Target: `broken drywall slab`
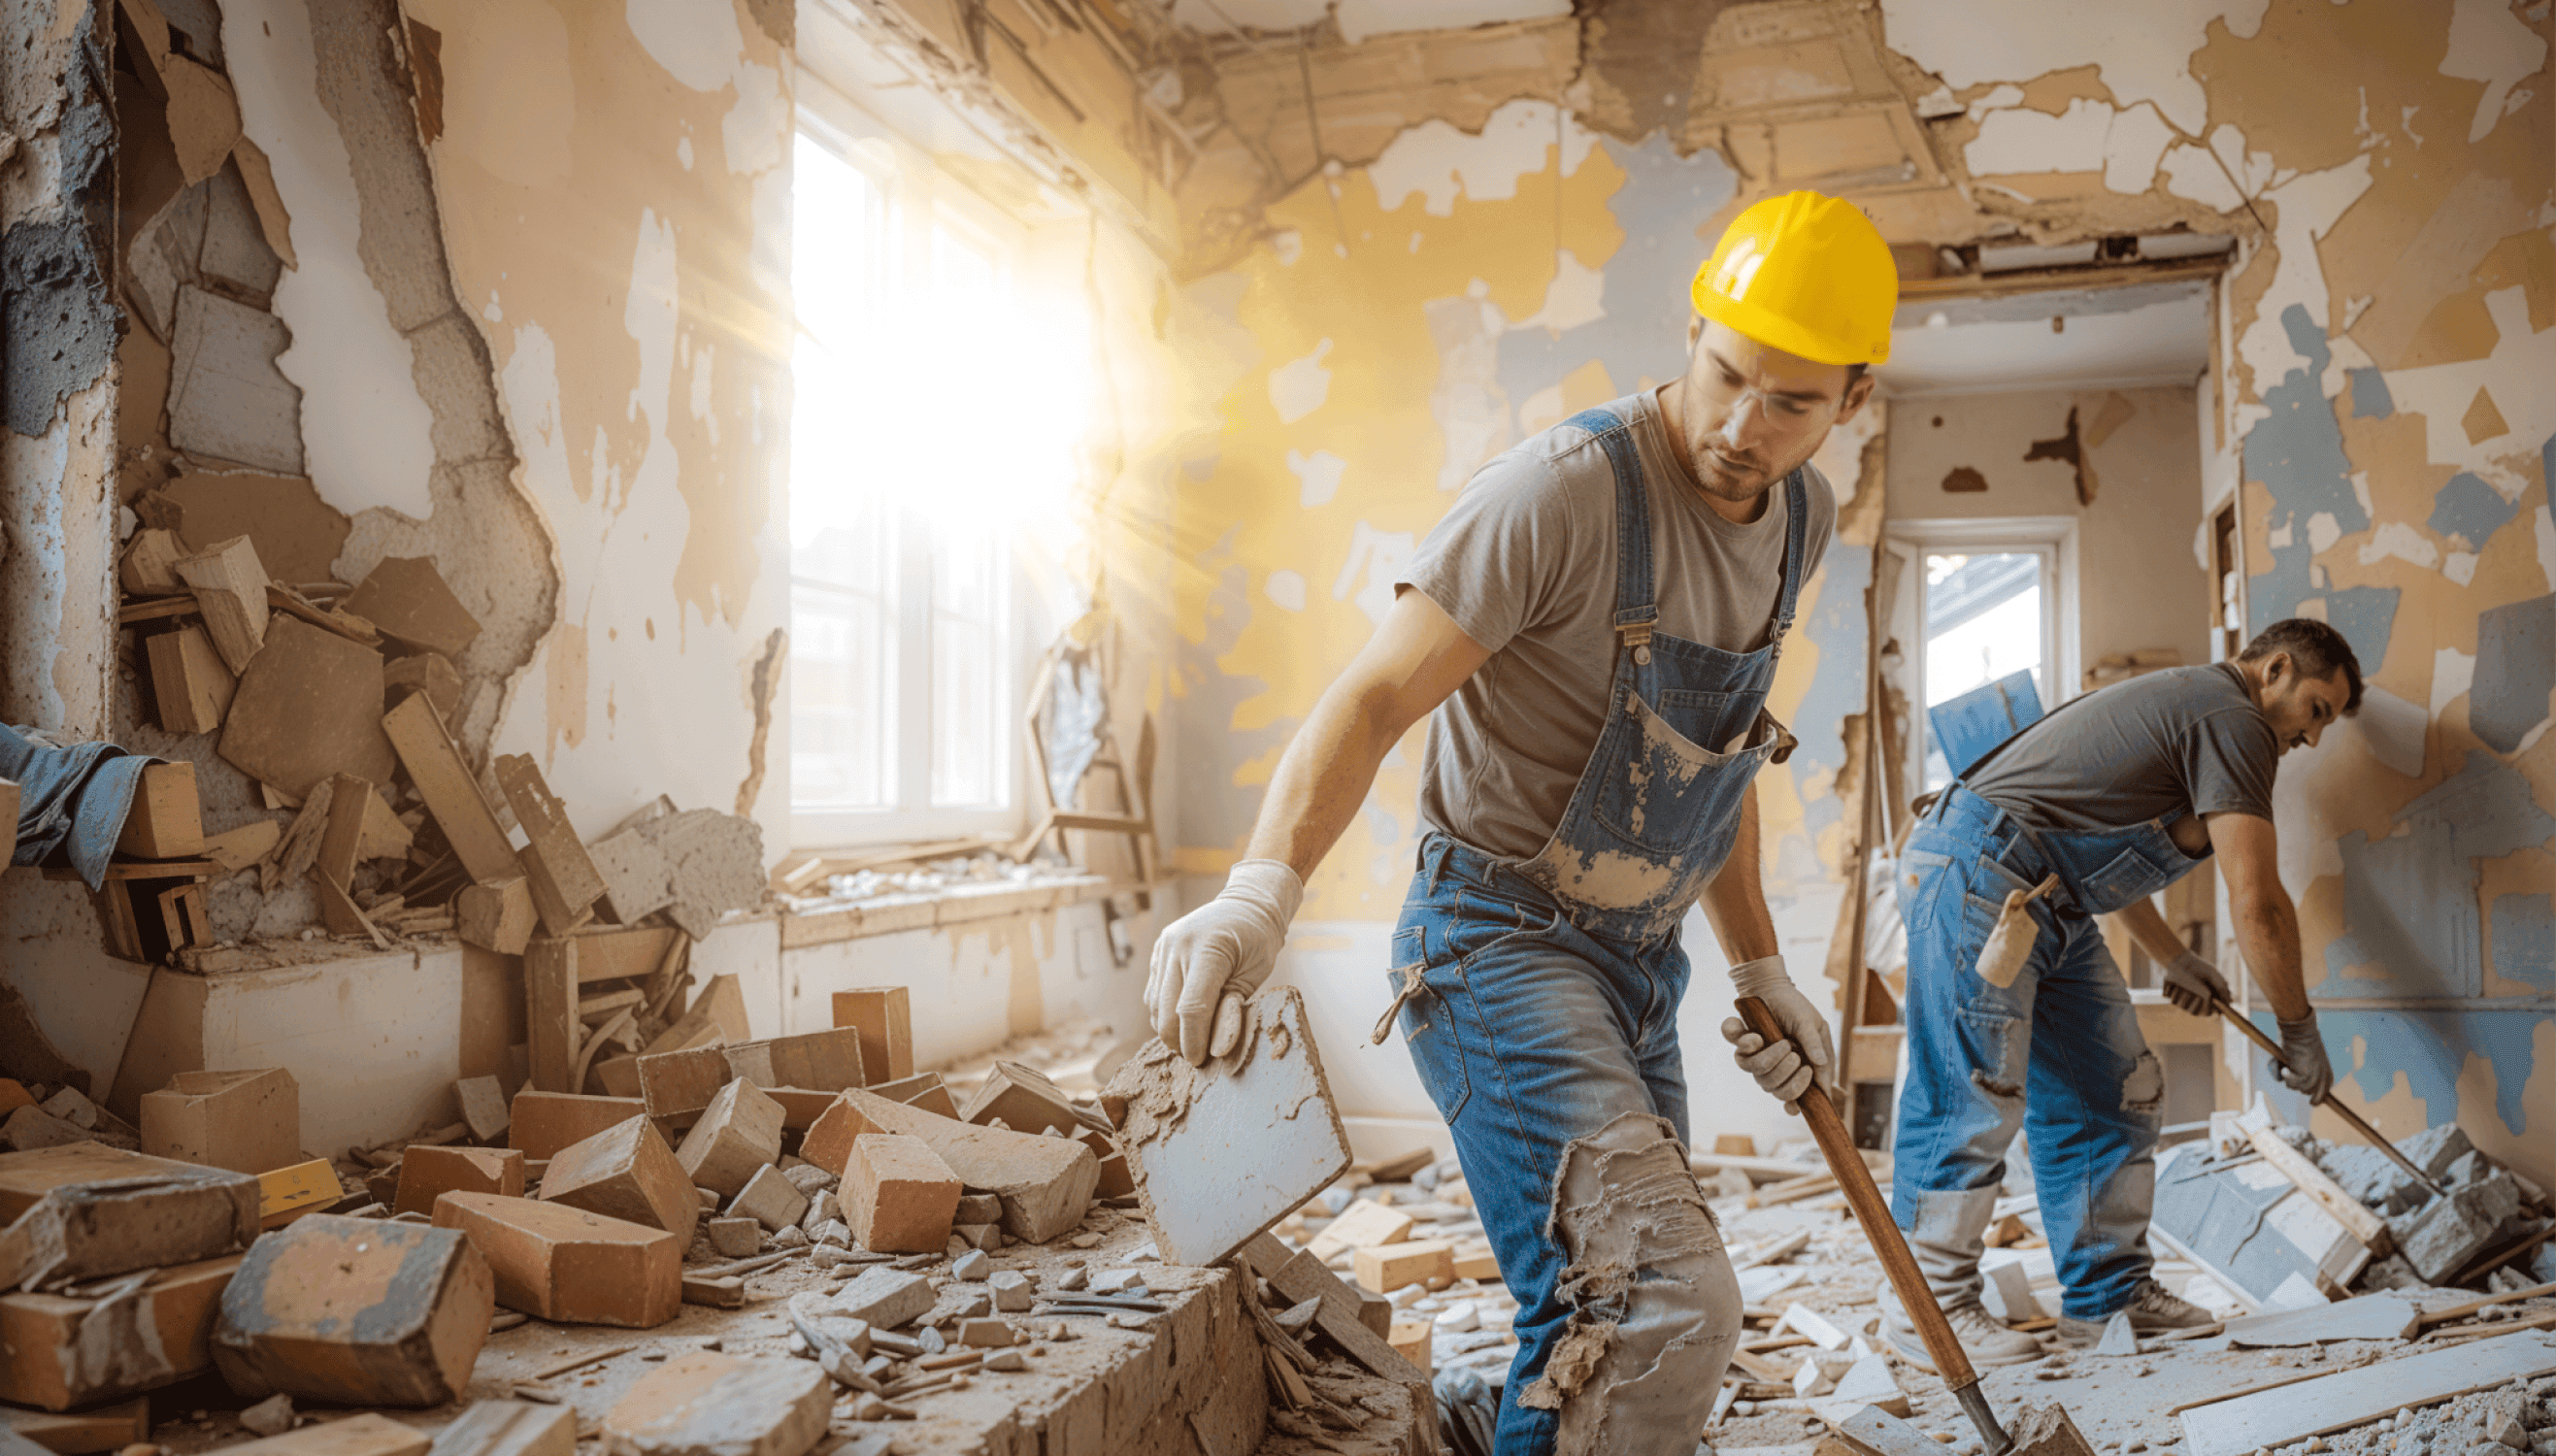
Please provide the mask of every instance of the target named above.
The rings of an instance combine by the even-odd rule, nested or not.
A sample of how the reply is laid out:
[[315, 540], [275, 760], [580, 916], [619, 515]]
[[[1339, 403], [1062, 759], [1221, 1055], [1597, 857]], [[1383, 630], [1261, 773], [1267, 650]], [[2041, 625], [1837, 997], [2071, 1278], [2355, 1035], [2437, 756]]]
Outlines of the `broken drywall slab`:
[[275, 365], [290, 341], [283, 322], [273, 314], [183, 284], [178, 293], [172, 343], [172, 376], [168, 408], [170, 444], [180, 449], [286, 474], [303, 474], [301, 394]]
[[384, 732], [382, 660], [377, 652], [292, 617], [279, 615], [270, 622], [266, 647], [250, 662], [229, 708], [220, 747], [221, 757], [253, 778], [295, 796], [307, 795], [318, 783], [342, 772], [376, 785], [389, 783], [395, 756]]
[[2180, 1414], [2190, 1456], [2237, 1456], [2352, 1427], [2392, 1412], [2556, 1370], [2556, 1342], [2536, 1331], [2524, 1331], [2329, 1375], [2184, 1409]]
[[459, 601], [433, 561], [422, 557], [393, 556], [378, 561], [345, 601], [345, 609], [374, 624], [385, 635], [422, 650], [457, 661], [481, 629], [475, 619]]
[[245, 534], [254, 544], [259, 559], [275, 579], [299, 586], [330, 581], [332, 564], [343, 546], [351, 526], [346, 517], [321, 501], [312, 483], [306, 479], [251, 473], [196, 472], [182, 474], [159, 489], [162, 497], [181, 510], [181, 531], [189, 542], [210, 543]]
[[2272, 1164], [2254, 1157], [2226, 1160], [2211, 1157], [2208, 1143], [2189, 1143], [2170, 1150], [2158, 1161], [2152, 1230], [2173, 1248], [2191, 1257], [2254, 1311], [2267, 1311], [2326, 1301], [2319, 1286], [2347, 1287], [2369, 1261], [2370, 1251]]
[[754, 820], [705, 809], [680, 811], [648, 821], [638, 829], [655, 845], [666, 865], [673, 896], [665, 908], [669, 916], [697, 941], [709, 936], [725, 911], [750, 908], [760, 903], [769, 889], [762, 866], [761, 828]]
[[204, 192], [203, 228], [196, 266], [201, 275], [257, 302], [269, 299], [285, 266], [265, 237], [257, 210], [238, 166], [230, 165], [200, 184]]
[[1207, 1267], [1220, 1262], [1339, 1177], [1351, 1163], [1350, 1150], [1308, 1027], [1302, 996], [1291, 986], [1245, 1002], [1243, 1031], [1233, 1051], [1195, 1068], [1157, 1039], [1140, 1051], [1111, 1079], [1109, 1094], [1127, 1099], [1118, 1141], [1164, 1259]]

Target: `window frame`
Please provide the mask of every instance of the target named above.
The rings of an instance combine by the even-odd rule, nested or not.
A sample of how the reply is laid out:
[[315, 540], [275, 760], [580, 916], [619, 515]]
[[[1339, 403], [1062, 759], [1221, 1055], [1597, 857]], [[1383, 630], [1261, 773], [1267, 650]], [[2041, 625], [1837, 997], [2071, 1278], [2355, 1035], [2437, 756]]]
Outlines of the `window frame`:
[[[937, 616], [930, 524], [921, 513], [901, 504], [888, 510], [891, 630], [887, 766], [895, 802], [882, 807], [858, 807], [803, 803], [791, 786], [790, 836], [796, 850], [835, 850], [983, 834], [1018, 835], [1028, 823], [1027, 753], [1020, 706], [1036, 665], [1039, 630], [1030, 568], [1020, 541], [1001, 542], [993, 621], [997, 637], [990, 711], [996, 733], [994, 804], [942, 806], [932, 803], [933, 632]], [[993, 254], [1015, 287], [1027, 267], [1030, 230], [964, 187], [916, 147], [820, 78], [802, 72], [793, 141], [803, 136], [865, 175], [885, 197], [896, 255], [892, 288], [928, 269], [936, 223]], [[795, 716], [795, 673], [784, 672], [784, 711]], [[792, 561], [793, 598], [802, 583]], [[818, 590], [834, 584], [811, 580]]]
[[1912, 794], [1925, 791], [1932, 728], [1927, 716], [1926, 648], [1929, 639], [1926, 609], [1925, 557], [1935, 553], [2027, 553], [2042, 556], [2045, 586], [2042, 605], [2043, 661], [2048, 670], [2040, 686], [2046, 714], [2081, 693], [2078, 519], [2074, 517], [2007, 517], [1952, 520], [1892, 521], [1884, 531], [1887, 545], [1910, 553], [1901, 588], [1913, 592], [1915, 642], [1904, 652], [1911, 703], [1904, 779]]

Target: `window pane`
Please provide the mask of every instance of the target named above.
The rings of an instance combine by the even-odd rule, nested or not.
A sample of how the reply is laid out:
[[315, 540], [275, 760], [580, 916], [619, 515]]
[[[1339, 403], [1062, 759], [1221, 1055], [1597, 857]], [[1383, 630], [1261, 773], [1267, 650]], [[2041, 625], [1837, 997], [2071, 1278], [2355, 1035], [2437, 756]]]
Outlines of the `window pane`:
[[794, 346], [790, 504], [792, 562], [792, 798], [800, 806], [833, 808], [888, 807], [895, 803], [896, 560], [889, 509], [874, 474], [844, 442], [864, 437], [878, 425], [880, 360], [876, 339], [893, 246], [884, 196], [865, 174], [804, 135], [795, 153], [793, 288], [800, 329]]
[[1009, 694], [1004, 691], [1003, 574], [1007, 557], [999, 528], [946, 527], [935, 536], [932, 634], [932, 800], [936, 807], [997, 807], [1007, 798], [1002, 757], [1009, 751]]
[[[2050, 701], [2050, 677], [2044, 663], [2043, 558], [2037, 552], [1941, 553], [1927, 553], [1925, 698], [1929, 709], [2017, 671], [2031, 671], [2044, 702]], [[1950, 769], [1930, 732], [1925, 770], [1927, 789], [1941, 788], [1950, 781]]]

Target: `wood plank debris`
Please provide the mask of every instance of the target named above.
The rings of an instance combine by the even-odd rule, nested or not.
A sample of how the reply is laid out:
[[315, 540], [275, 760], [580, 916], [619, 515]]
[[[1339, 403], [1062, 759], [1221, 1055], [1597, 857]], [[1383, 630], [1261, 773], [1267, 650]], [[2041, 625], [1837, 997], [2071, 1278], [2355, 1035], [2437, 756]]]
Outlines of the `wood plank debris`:
[[235, 673], [242, 673], [264, 646], [269, 620], [266, 592], [268, 576], [248, 536], [236, 536], [173, 562], [174, 572], [192, 588], [207, 632], [224, 664]]
[[539, 920], [527, 876], [518, 874], [492, 882], [462, 887], [455, 899], [457, 933], [463, 941], [507, 956], [524, 954]]
[[2301, 1381], [2274, 1389], [2186, 1407], [2179, 1415], [2189, 1456], [2241, 1456], [2359, 1425], [2408, 1406], [2428, 1404], [2508, 1382], [2556, 1372], [2556, 1341], [2536, 1332], [2520, 1332], [2448, 1350], [2432, 1351]]
[[146, 651], [160, 727], [173, 734], [211, 733], [219, 728], [236, 691], [237, 677], [219, 656], [204, 628], [191, 623], [147, 638]]
[[169, 860], [192, 858], [202, 853], [204, 839], [194, 763], [183, 761], [155, 762], [144, 768], [117, 842], [117, 853], [144, 859]]
[[524, 873], [513, 848], [476, 780], [466, 767], [430, 698], [420, 693], [407, 698], [381, 717], [381, 725], [418, 791], [471, 880], [484, 884], [519, 877]]
[[565, 806], [553, 793], [529, 755], [498, 755], [493, 764], [495, 776], [529, 841], [521, 856], [536, 906], [546, 928], [554, 935], [566, 935], [588, 917], [590, 906], [604, 893], [604, 884], [567, 817]]
[[2420, 1315], [2415, 1305], [2400, 1297], [2384, 1293], [2364, 1295], [2330, 1304], [2228, 1321], [2223, 1332], [2234, 1348], [2272, 1348], [2351, 1340], [2394, 1340], [2408, 1338], [2416, 1332]]

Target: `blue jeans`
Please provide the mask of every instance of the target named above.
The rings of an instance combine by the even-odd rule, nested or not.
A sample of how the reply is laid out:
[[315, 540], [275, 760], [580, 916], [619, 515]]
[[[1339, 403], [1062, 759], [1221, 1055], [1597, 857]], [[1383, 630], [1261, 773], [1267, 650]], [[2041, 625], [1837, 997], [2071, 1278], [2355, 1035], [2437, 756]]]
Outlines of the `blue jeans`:
[[1675, 1020], [1690, 969], [1675, 930], [1640, 946], [1591, 934], [1525, 878], [1441, 834], [1430, 835], [1392, 945], [1399, 1023], [1424, 1086], [1447, 1121], [1505, 1282], [1521, 1304], [1514, 1328], [1521, 1345], [1502, 1395], [1495, 1451], [1502, 1456], [1581, 1448], [1691, 1450], [1702, 1431], [1739, 1331], [1741, 1305], [1735, 1275], [1686, 1160], [1688, 1107]]
[[1978, 957], [2009, 890], [2035, 887], [2048, 872], [2036, 845], [1988, 802], [1958, 790], [1917, 825], [1902, 857], [1896, 889], [1908, 940], [1907, 1075], [1894, 1153], [1893, 1210], [1938, 1297], [1949, 1304], [1979, 1297], [1979, 1261], [2007, 1151], [2018, 1128], [2025, 1133], [2044, 1225], [2064, 1288], [2063, 1313], [2077, 1318], [2105, 1319], [2130, 1299], [2153, 1266], [2145, 1239], [2154, 1196], [2154, 1151], [2162, 1118], [2162, 1075], [2097, 921], [2058, 893], [2031, 906], [2037, 932], [2031, 956], [2009, 986], [1993, 986], [1975, 972]]

